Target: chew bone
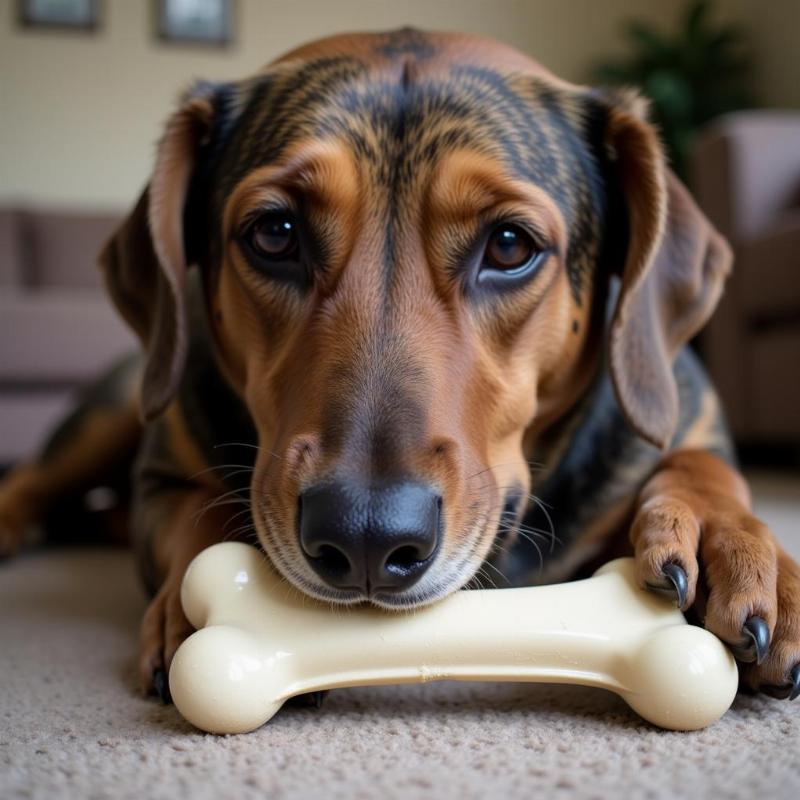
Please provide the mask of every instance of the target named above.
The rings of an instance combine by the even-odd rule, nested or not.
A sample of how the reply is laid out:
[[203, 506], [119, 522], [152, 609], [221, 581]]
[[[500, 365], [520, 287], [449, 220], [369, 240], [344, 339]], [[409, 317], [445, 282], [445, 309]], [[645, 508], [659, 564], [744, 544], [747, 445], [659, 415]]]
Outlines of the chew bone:
[[589, 579], [566, 584], [518, 589], [460, 591], [429, 607], [398, 614], [368, 607], [333, 607], [304, 596], [277, 575], [257, 548], [238, 543], [222, 543], [203, 551], [191, 564], [182, 583], [182, 602], [188, 618], [198, 630], [179, 649], [170, 668], [170, 692], [179, 711], [198, 728], [219, 734], [251, 731], [266, 722], [292, 695], [336, 687], [449, 679], [569, 683], [606, 688], [618, 694], [641, 716], [660, 727], [682, 730], [699, 729], [716, 720], [730, 707], [737, 688], [737, 668], [727, 648], [709, 632], [689, 624], [670, 602], [635, 586], [632, 559], [611, 561]]

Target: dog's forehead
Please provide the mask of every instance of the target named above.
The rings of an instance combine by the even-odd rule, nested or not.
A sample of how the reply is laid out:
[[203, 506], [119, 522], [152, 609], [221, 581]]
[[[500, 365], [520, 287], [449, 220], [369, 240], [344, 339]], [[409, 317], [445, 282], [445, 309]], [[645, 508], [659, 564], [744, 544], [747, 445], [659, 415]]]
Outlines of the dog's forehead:
[[582, 88], [558, 80], [535, 62], [502, 43], [467, 35], [426, 34], [406, 29], [388, 34], [360, 34], [327, 38], [286, 54], [257, 76], [234, 87], [235, 122], [215, 170], [215, 192], [218, 209], [238, 184], [254, 170], [277, 162], [306, 143], [335, 139], [350, 149], [365, 181], [364, 191], [372, 191], [379, 207], [396, 216], [419, 199], [435, 167], [445, 155], [461, 149], [477, 151], [498, 161], [510, 176], [536, 184], [554, 198], [570, 232], [570, 271], [577, 288], [593, 257], [603, 192], [588, 141], [593, 124]]
[[409, 27], [393, 31], [377, 33], [352, 33], [329, 36], [303, 45], [284, 54], [271, 63], [278, 64], [288, 61], [347, 56], [357, 58], [363, 62], [379, 65], [387, 61], [412, 58], [425, 65], [427, 69], [434, 70], [448, 64], [463, 62], [510, 71], [526, 72], [538, 76], [564, 88], [577, 88], [559, 79], [537, 61], [509, 45], [494, 39], [473, 34], [440, 32], [425, 32]]
[[423, 34], [410, 28], [387, 34], [355, 34], [324, 39], [285, 54], [258, 75], [234, 88], [237, 119], [226, 153], [225, 181], [230, 189], [249, 170], [277, 161], [297, 142], [337, 138], [350, 146], [361, 164], [374, 167], [371, 174], [382, 182], [391, 179], [395, 192], [400, 186], [397, 179], [405, 169], [417, 173], [444, 153], [460, 148], [471, 148], [498, 157], [515, 177], [532, 180], [555, 192], [575, 178], [569, 174], [577, 151], [585, 145], [581, 138], [583, 106], [578, 101], [577, 87], [561, 82], [534, 61], [513, 49], [493, 40], [458, 34]]

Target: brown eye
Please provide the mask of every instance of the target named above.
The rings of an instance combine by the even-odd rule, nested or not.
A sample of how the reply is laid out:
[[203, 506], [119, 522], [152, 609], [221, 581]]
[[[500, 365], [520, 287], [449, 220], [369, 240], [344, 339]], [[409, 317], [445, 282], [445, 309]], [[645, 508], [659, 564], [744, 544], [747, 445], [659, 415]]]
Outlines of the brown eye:
[[298, 242], [296, 224], [291, 216], [283, 213], [267, 213], [258, 218], [248, 231], [247, 239], [254, 253], [267, 260], [284, 260], [296, 257], [298, 248]]
[[494, 270], [507, 271], [519, 269], [527, 265], [539, 253], [530, 235], [525, 232], [521, 227], [511, 224], [503, 224], [493, 230], [488, 240], [484, 255], [484, 266]]

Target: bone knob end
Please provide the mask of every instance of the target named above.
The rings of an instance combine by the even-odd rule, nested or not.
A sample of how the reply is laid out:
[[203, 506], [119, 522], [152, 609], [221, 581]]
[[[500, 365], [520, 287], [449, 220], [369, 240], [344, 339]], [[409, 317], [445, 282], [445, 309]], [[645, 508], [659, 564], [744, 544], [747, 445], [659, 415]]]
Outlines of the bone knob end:
[[621, 694], [628, 704], [645, 719], [661, 727], [674, 730], [696, 730], [707, 726], [721, 717], [733, 702], [738, 686], [738, 672], [733, 656], [717, 637], [702, 628], [690, 625], [661, 628], [642, 642], [632, 655], [627, 666], [627, 685], [636, 688]]
[[189, 722], [204, 731], [220, 734], [249, 732], [261, 726], [279, 710], [285, 698], [274, 699], [283, 694], [275, 682], [276, 666], [251, 634], [233, 627], [221, 625], [200, 630], [191, 636], [176, 652], [170, 671], [170, 691], [176, 707]]

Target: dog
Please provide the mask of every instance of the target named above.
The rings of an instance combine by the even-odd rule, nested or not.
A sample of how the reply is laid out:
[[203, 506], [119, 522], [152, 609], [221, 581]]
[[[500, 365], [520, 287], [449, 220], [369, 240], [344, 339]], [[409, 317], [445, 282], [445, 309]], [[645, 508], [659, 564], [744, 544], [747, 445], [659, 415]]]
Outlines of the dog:
[[167, 695], [165, 675], [176, 648], [191, 631], [178, 600], [182, 574], [198, 551], [229, 536], [258, 543], [289, 586], [331, 604], [370, 603], [391, 610], [411, 609], [466, 587], [535, 584], [582, 576], [613, 555], [633, 554], [640, 585], [667, 594], [733, 648], [744, 687], [794, 699], [800, 692], [800, 570], [751, 511], [750, 491], [737, 470], [718, 397], [686, 344], [711, 316], [732, 262], [729, 248], [670, 170], [643, 101], [632, 91], [595, 89], [564, 82], [524, 54], [486, 37], [401, 30], [388, 33], [333, 36], [295, 49], [246, 81], [194, 84], [166, 124], [148, 187], [99, 258], [111, 299], [142, 342], [143, 355], [102, 378], [38, 460], [11, 471], [0, 488], [0, 549], [9, 555], [42, 512], [122, 471], [132, 475], [129, 531], [152, 599], [142, 622], [139, 669], [144, 690]]

